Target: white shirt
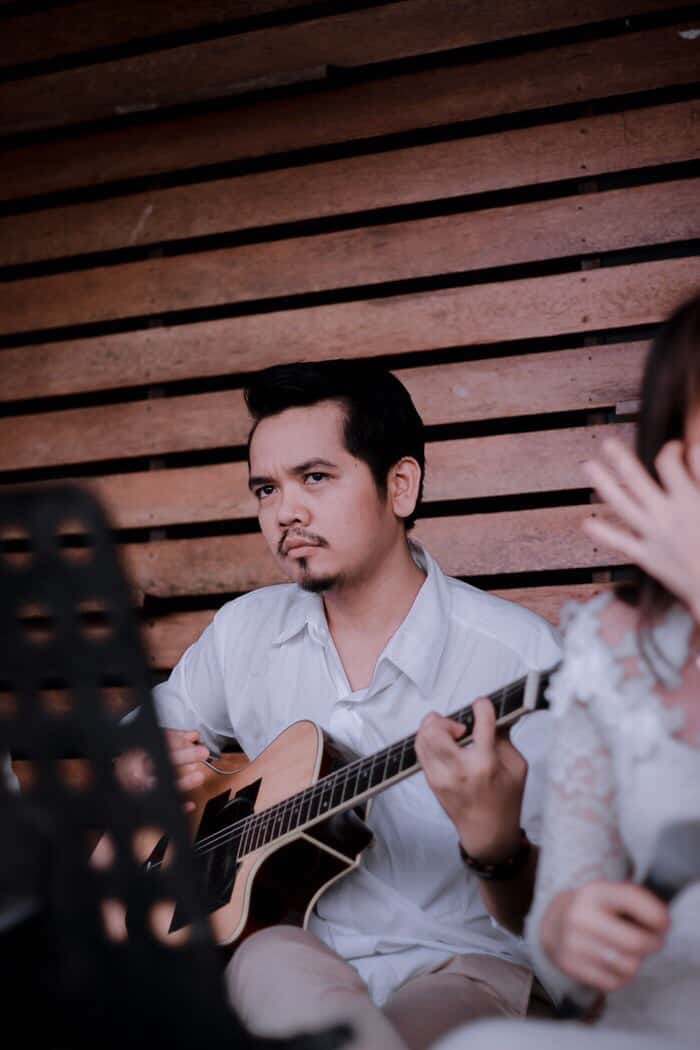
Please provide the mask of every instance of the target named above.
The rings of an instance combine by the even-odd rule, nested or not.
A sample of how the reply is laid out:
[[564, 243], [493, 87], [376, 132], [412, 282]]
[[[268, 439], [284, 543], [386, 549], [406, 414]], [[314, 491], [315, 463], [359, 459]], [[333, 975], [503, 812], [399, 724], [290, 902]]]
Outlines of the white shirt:
[[[262, 588], [226, 604], [154, 694], [160, 723], [170, 728], [199, 729], [205, 744], [217, 751], [225, 737], [235, 736], [250, 759], [254, 758], [293, 721], [310, 718], [362, 757], [416, 732], [423, 716], [433, 709], [445, 715], [523, 675], [527, 670], [551, 667], [560, 657], [557, 635], [549, 624], [529, 611], [444, 575], [428, 553], [412, 544], [415, 559], [428, 574], [410, 611], [379, 657], [368, 689], [352, 692], [327, 626], [322, 599], [292, 584]], [[373, 801], [368, 822], [376, 836], [357, 870], [344, 877], [320, 897], [309, 928], [358, 970], [379, 1005], [408, 978], [431, 969], [457, 953], [484, 953], [528, 964], [524, 943], [494, 924], [483, 907], [476, 878], [466, 870], [458, 854], [456, 830], [419, 773], [382, 792]], [[513, 739], [529, 762], [522, 823], [533, 840], [538, 842], [549, 716], [539, 711], [522, 720], [513, 731]]]

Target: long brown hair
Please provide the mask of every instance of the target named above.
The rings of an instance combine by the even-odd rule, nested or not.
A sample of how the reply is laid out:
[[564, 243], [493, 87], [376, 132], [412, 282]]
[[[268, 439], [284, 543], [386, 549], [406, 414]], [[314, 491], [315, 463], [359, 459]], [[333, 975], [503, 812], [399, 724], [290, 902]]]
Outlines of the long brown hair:
[[[655, 460], [664, 445], [671, 440], [684, 440], [687, 421], [692, 412], [700, 408], [700, 294], [696, 294], [676, 309], [659, 330], [651, 346], [645, 365], [641, 389], [641, 404], [637, 427], [636, 448], [637, 456], [655, 480], [659, 481]], [[632, 580], [617, 587], [617, 596], [638, 609], [640, 633], [650, 642], [649, 629], [660, 614], [666, 611], [675, 600], [675, 596], [661, 583], [639, 568]]]

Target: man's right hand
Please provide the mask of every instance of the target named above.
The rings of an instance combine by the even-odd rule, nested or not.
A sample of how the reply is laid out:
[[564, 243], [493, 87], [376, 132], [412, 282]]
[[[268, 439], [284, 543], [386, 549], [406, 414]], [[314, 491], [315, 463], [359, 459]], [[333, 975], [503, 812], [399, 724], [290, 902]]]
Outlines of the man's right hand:
[[[195, 730], [182, 730], [164, 729], [170, 759], [175, 773], [177, 790], [185, 794], [199, 786], [204, 780], [205, 772], [201, 763], [209, 758], [209, 750], [199, 742], [199, 732]], [[144, 790], [152, 786], [154, 780], [151, 762], [147, 754], [141, 750], [127, 751], [117, 761], [118, 776], [125, 787], [133, 791]]]
[[634, 977], [647, 957], [662, 947], [669, 925], [668, 908], [650, 891], [632, 883], [595, 881], [577, 889], [560, 892], [551, 902], [544, 915], [541, 927], [541, 940], [545, 952], [561, 971], [576, 981], [605, 994], [618, 990]]

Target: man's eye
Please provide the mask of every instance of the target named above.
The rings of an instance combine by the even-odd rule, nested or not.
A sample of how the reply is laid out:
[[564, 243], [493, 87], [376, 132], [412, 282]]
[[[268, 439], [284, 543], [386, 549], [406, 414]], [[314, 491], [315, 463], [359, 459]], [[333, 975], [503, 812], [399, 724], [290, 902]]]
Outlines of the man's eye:
[[274, 486], [270, 485], [264, 485], [256, 489], [254, 494], [258, 500], [264, 499], [271, 495], [274, 491]]
[[305, 475], [305, 479], [312, 482], [314, 484], [319, 482], [327, 478], [328, 476], [325, 472], [315, 471], [314, 472], [310, 472]]

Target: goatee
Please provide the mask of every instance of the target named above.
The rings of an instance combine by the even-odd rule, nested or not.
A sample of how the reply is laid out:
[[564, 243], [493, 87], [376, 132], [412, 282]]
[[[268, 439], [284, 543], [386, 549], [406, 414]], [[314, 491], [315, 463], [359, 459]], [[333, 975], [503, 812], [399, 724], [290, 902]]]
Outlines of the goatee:
[[329, 590], [336, 586], [341, 578], [337, 575], [313, 576], [309, 574], [306, 559], [301, 559], [300, 564], [303, 574], [299, 584], [304, 591], [320, 594]]

